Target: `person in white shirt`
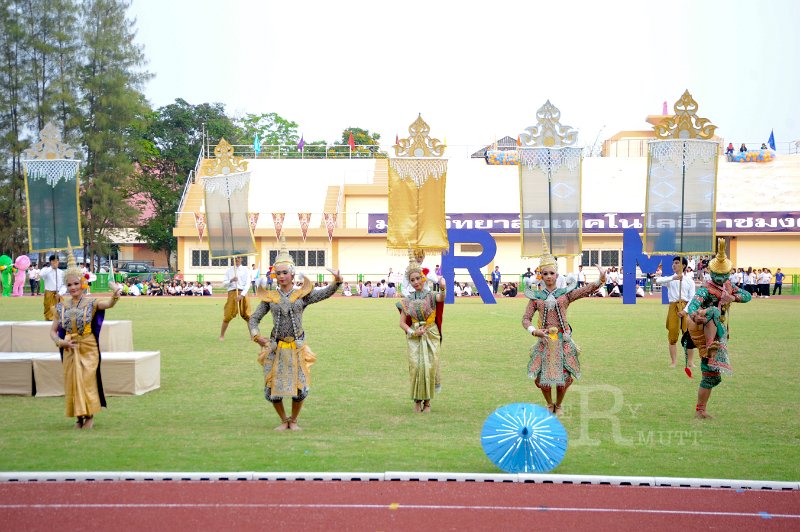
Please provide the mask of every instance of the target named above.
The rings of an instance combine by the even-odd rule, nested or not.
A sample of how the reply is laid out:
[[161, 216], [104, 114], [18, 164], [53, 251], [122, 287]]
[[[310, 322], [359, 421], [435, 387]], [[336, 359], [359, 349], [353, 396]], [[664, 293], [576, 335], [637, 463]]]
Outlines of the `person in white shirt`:
[[352, 296], [352, 293], [348, 282], [344, 282], [343, 287], [343, 292], [342, 290], [343, 296], [349, 297]]
[[131, 283], [129, 287], [129, 295], [132, 296], [140, 296], [141, 294], [141, 290], [138, 284], [136, 283]]
[[40, 276], [40, 271], [35, 263], [34, 263], [28, 271], [28, 275], [30, 287], [31, 296], [39, 295], [40, 291], [40, 282], [39, 284]]
[[586, 283], [586, 275], [584, 271], [583, 270], [583, 266], [579, 265], [578, 275], [577, 276], [578, 288], [579, 288], [583, 287]]
[[52, 321], [54, 317], [53, 308], [60, 300], [60, 295], [66, 292], [66, 286], [64, 282], [64, 272], [58, 268], [59, 262], [55, 254], [49, 257], [49, 264], [40, 270], [40, 278], [43, 282], [44, 286], [44, 318], [49, 321]]
[[465, 284], [465, 285], [462, 292], [463, 296], [467, 296], [468, 297], [473, 295], [473, 292], [471, 287], [469, 284]]
[[[666, 327], [668, 334], [669, 353], [671, 361], [670, 367], [676, 367], [677, 355], [677, 343], [680, 335], [688, 330], [688, 316], [685, 308], [694, 297], [696, 287], [691, 275], [686, 274], [688, 267], [688, 262], [685, 257], [675, 256], [672, 263], [673, 275], [657, 277], [655, 281], [657, 285], [667, 285], [669, 305], [666, 321]], [[688, 344], [693, 348], [687, 350], [687, 366], [695, 367], [694, 360], [695, 349], [693, 344]]]
[[250, 280], [252, 289], [255, 296], [256, 292], [260, 275], [260, 268], [258, 268], [256, 264], [253, 264], [250, 271], [251, 275], [251, 279]]
[[250, 319], [250, 311], [248, 301], [246, 296], [250, 287], [249, 274], [248, 269], [241, 264], [242, 260], [241, 257], [234, 257], [234, 265], [228, 267], [222, 284], [227, 290], [227, 299], [224, 309], [224, 313], [219, 340], [224, 340], [224, 336], [230, 321], [234, 319], [238, 314], [248, 323]]

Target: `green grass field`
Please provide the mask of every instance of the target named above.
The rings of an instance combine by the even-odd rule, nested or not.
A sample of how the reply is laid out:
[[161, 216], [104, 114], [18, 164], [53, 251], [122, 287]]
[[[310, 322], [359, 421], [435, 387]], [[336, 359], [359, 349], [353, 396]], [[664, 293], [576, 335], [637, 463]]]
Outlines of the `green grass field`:
[[[393, 301], [335, 298], [310, 307], [304, 316], [308, 342], [319, 358], [313, 369], [312, 390], [301, 417], [302, 432], [273, 432], [279, 418], [263, 397], [263, 376], [256, 361], [257, 351], [241, 318], [231, 323], [225, 343], [217, 340], [224, 301], [219, 298], [150, 298], [123, 299], [106, 317], [133, 320], [135, 349], [161, 351], [161, 389], [138, 397], [109, 397], [109, 408], [98, 414], [93, 432], [74, 431], [64, 412], [63, 398], [1, 397], [0, 471], [100, 470], [177, 471], [400, 471], [499, 472], [484, 455], [479, 438], [484, 419], [497, 407], [514, 402], [542, 402], [542, 396], [526, 375], [532, 339], [520, 325], [527, 299], [519, 298], [484, 306], [479, 298], [463, 299], [445, 309], [442, 361], [443, 391], [434, 401], [431, 415], [414, 414], [409, 397], [405, 342]], [[800, 480], [800, 381], [798, 299], [773, 298], [736, 306], [732, 314], [730, 352], [736, 373], [714, 390], [709, 410], [717, 419], [701, 422], [693, 419], [699, 368], [690, 381], [680, 369], [669, 369], [664, 322], [666, 309], [653, 297], [628, 307], [616, 299], [580, 300], [569, 309], [581, 355], [583, 376], [568, 392], [563, 420], [570, 437], [569, 450], [555, 473]], [[0, 320], [41, 319], [42, 298], [0, 299]]]

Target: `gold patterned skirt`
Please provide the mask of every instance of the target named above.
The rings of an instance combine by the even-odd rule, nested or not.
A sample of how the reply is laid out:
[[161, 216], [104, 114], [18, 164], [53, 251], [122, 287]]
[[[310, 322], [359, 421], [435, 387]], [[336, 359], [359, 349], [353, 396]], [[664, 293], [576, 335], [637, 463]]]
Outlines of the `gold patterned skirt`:
[[416, 337], [407, 338], [409, 371], [411, 390], [411, 398], [416, 401], [423, 400], [431, 400], [434, 396], [439, 377], [440, 347], [441, 337], [437, 327], [434, 325], [429, 327], [424, 335]]
[[100, 355], [95, 336], [90, 332], [84, 335], [66, 335], [78, 346], [74, 349], [63, 349], [64, 385], [67, 417], [90, 416], [100, 411], [101, 403], [97, 380], [97, 371], [100, 361]]

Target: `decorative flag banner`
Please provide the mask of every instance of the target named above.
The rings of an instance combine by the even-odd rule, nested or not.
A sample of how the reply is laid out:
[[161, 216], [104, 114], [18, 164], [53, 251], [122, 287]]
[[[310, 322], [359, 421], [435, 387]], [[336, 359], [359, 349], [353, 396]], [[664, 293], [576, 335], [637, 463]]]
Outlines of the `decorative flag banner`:
[[254, 138], [253, 147], [255, 154], [257, 158], [258, 156], [262, 150], [261, 149], [261, 144], [260, 142], [258, 133], [256, 133]]
[[351, 150], [354, 150], [356, 146], [355, 143], [354, 137], [352, 132], [351, 131], [349, 136], [348, 143], [349, 147], [350, 145]]
[[308, 230], [311, 217], [311, 213], [298, 213], [298, 215], [301, 231], [302, 239], [304, 243], [306, 240]]
[[649, 142], [648, 168], [644, 226], [644, 251], [648, 254], [709, 254], [715, 252], [716, 222], [716, 185], [719, 144], [713, 137], [716, 126], [711, 125], [708, 119], [696, 116], [698, 106], [687, 89], [674, 106], [675, 113], [653, 127], [659, 140]]
[[408, 128], [410, 134], [408, 138], [400, 139], [395, 148], [396, 157], [389, 159], [388, 199], [388, 219], [387, 248], [405, 253], [409, 249], [439, 253], [446, 252], [449, 248], [449, 244], [445, 222], [445, 195], [447, 159], [441, 158], [446, 147], [438, 140], [429, 136], [430, 128], [420, 115]]
[[26, 204], [29, 252], [43, 252], [68, 248], [68, 241], [83, 245], [80, 221], [79, 194], [79, 171], [80, 161], [73, 158], [75, 150], [62, 142], [62, 132], [52, 123], [48, 123], [40, 132], [39, 142], [34, 143], [32, 148], [25, 150], [22, 161], [26, 193]]
[[304, 150], [305, 140], [304, 142], [304, 138], [301, 134], [301, 138], [297, 145], [297, 149], [302, 152]]
[[283, 223], [285, 217], [285, 213], [272, 213], [272, 216], [276, 234], [276, 238], [279, 242], [282, 233]]
[[199, 238], [200, 242], [202, 242], [202, 238], [205, 230], [206, 225], [205, 220], [205, 214], [200, 212], [194, 212], [195, 219], [195, 223]]
[[329, 239], [331, 243], [333, 236], [336, 225], [337, 217], [337, 213], [323, 213], [324, 222], [326, 227]]
[[247, 169], [247, 162], [235, 156], [233, 148], [223, 137], [214, 150], [215, 158], [205, 160], [201, 163], [200, 172], [205, 191], [206, 220], [210, 254], [212, 258], [218, 258], [256, 254], [255, 242], [250, 229], [248, 214], [248, 202], [250, 173]]
[[581, 173], [582, 163], [582, 148], [573, 146], [577, 139], [578, 131], [560, 123], [560, 111], [548, 100], [537, 112], [537, 124], [529, 127], [519, 137], [520, 146], [518, 150], [521, 199], [521, 215], [522, 257], [539, 257], [548, 252], [543, 249], [541, 231], [543, 227], [553, 257], [581, 255], [582, 247]]
[[259, 216], [259, 213], [255, 212], [257, 213], [248, 213], [248, 217], [249, 225], [251, 232], [254, 238], [255, 236], [255, 232]]
[[776, 147], [774, 135], [774, 130], [771, 130], [771, 133], [769, 137], [768, 144], [770, 148], [774, 151], [776, 150]]

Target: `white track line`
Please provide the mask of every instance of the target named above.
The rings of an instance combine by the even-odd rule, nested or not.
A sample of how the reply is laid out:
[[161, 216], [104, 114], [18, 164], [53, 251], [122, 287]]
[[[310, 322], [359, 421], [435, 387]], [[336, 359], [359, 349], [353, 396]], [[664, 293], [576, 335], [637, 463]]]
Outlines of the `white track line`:
[[504, 512], [515, 511], [540, 512], [605, 513], [619, 513], [727, 517], [742, 517], [767, 519], [776, 518], [800, 519], [800, 514], [774, 514], [767, 512], [740, 512], [642, 509], [632, 508], [596, 508], [533, 506], [487, 506], [451, 505], [375, 504], [333, 504], [311, 503], [307, 504], [267, 503], [98, 503], [83, 503], [79, 504], [69, 503], [35, 503], [33, 504], [0, 504], [0, 510], [61, 510], [84, 509], [289, 509], [355, 509], [390, 510], [394, 511], [403, 509], [424, 510], [499, 511]]

